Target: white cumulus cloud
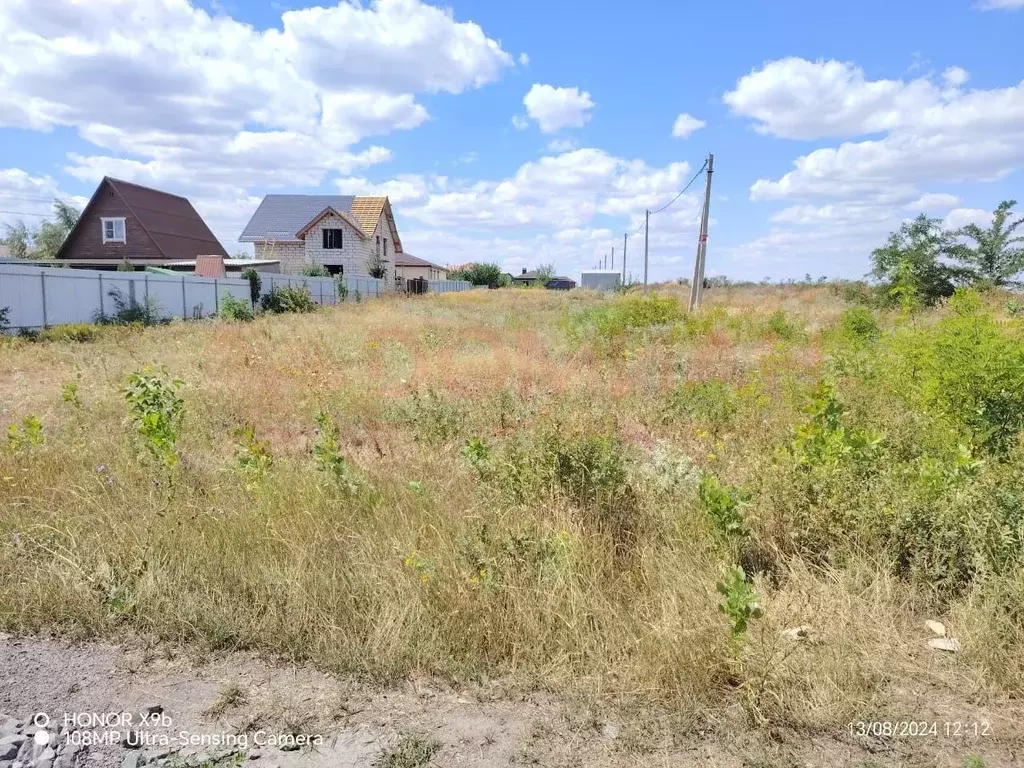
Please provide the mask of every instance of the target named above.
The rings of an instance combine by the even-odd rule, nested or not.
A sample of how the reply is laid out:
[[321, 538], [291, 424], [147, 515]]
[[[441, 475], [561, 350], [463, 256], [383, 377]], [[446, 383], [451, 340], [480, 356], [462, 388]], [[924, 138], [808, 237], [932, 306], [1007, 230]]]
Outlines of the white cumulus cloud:
[[677, 118], [673, 126], [672, 137], [686, 139], [696, 131], [706, 126], [706, 122], [686, 113], [681, 113]]
[[537, 122], [542, 132], [551, 133], [567, 127], [582, 127], [590, 120], [594, 103], [589, 92], [581, 90], [577, 87], [559, 87], [543, 84], [533, 84], [523, 101], [528, 116]]

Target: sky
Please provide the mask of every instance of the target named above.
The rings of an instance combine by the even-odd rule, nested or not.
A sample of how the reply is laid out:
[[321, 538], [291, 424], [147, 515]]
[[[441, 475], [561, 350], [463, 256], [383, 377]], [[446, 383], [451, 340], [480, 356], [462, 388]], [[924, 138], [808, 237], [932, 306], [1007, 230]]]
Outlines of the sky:
[[693, 181], [672, 205], [651, 217], [648, 246], [652, 281], [691, 275], [705, 181], [700, 172], [708, 153], [714, 153], [707, 272], [742, 279], [864, 276], [873, 250], [903, 221], [925, 211], [953, 228], [986, 220], [1002, 199], [1021, 197], [1024, 138], [1024, 0], [863, 0], [857, 3], [823, 3], [819, 0], [613, 3], [602, 0], [456, 0], [445, 6], [412, 0], [309, 4], [298, 0], [4, 0], [0, 4], [0, 225], [40, 222], [56, 196], [82, 206], [105, 174], [187, 196], [231, 254], [250, 249], [236, 240], [265, 193], [388, 194], [405, 251], [437, 263], [496, 262], [512, 273], [550, 263], [573, 278], [612, 254], [619, 268], [627, 232], [627, 272], [642, 276], [644, 211], [660, 209]]

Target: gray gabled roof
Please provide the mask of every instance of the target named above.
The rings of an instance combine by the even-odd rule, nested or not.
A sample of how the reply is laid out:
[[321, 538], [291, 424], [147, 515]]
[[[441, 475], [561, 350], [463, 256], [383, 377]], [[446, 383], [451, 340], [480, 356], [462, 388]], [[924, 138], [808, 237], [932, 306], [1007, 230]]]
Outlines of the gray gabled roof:
[[264, 198], [239, 238], [239, 242], [250, 242], [258, 240], [297, 241], [296, 234], [313, 218], [330, 206], [339, 211], [351, 212], [355, 196], [270, 194]]
[[404, 252], [395, 255], [394, 260], [395, 266], [422, 267], [429, 267], [444, 270], [445, 268], [433, 263]]

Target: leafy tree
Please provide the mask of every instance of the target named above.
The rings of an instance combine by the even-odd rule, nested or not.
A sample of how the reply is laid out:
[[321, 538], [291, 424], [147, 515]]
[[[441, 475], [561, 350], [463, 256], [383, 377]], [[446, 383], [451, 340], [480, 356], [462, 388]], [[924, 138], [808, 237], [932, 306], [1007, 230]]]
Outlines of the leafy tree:
[[941, 221], [922, 214], [910, 222], [905, 222], [898, 231], [891, 233], [885, 245], [872, 252], [873, 269], [871, 274], [889, 286], [891, 295], [907, 303], [908, 293], [915, 294], [920, 301], [926, 304], [933, 304], [941, 298], [951, 296], [955, 290], [955, 282], [967, 276], [965, 270], [956, 268], [941, 260], [951, 256], [955, 236], [941, 227]]
[[554, 264], [548, 263], [540, 266], [536, 271], [537, 278], [536, 283], [538, 286], [542, 287], [546, 286], [551, 279], [555, 276]]
[[31, 239], [31, 233], [23, 221], [20, 221], [13, 226], [7, 225], [7, 236], [2, 240], [3, 244], [7, 246], [11, 257], [16, 258], [27, 258], [29, 242]]
[[1012, 210], [1016, 203], [1015, 199], [1000, 202], [993, 214], [992, 224], [985, 230], [975, 224], [969, 224], [957, 231], [955, 235], [970, 239], [975, 244], [955, 243], [952, 247], [952, 256], [963, 264], [974, 279], [989, 281], [995, 285], [1017, 284], [1014, 278], [1024, 270], [1024, 236], [1013, 237], [1013, 233], [1024, 223], [1024, 214], [1014, 220]]
[[449, 279], [467, 281], [474, 285], [486, 285], [490, 287], [499, 287], [508, 281], [497, 264], [479, 263], [472, 263], [449, 274]]
[[386, 265], [379, 253], [373, 253], [367, 261], [367, 272], [369, 276], [378, 279], [385, 279], [387, 274]]
[[[31, 231], [22, 221], [13, 227], [8, 227], [8, 235], [4, 242], [9, 248], [12, 256], [19, 258], [54, 259], [64, 241], [79, 219], [80, 213], [73, 207], [61, 200], [55, 200], [53, 206], [53, 220], [44, 220], [36, 231]], [[30, 253], [28, 246], [30, 240], [35, 247]]]

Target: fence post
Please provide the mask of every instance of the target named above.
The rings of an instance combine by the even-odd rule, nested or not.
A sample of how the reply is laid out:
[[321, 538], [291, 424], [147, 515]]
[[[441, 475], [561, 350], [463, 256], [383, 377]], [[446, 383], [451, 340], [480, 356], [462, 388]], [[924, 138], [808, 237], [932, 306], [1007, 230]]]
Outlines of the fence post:
[[215, 304], [215, 314], [219, 314], [219, 298], [218, 279], [214, 277]]
[[187, 309], [186, 286], [186, 280], [183, 274], [181, 279], [182, 283], [182, 304], [183, 308], [182, 319], [187, 321]]
[[324, 306], [323, 293], [323, 284], [322, 280], [319, 281], [319, 294], [320, 300], [319, 302], [321, 306]]
[[148, 305], [149, 294], [148, 281], [148, 271], [144, 275], [144, 291], [145, 301]]
[[99, 297], [99, 312], [100, 316], [104, 316], [104, 304], [103, 281], [102, 271], [100, 271], [98, 275]]
[[42, 310], [43, 316], [43, 328], [48, 327], [47, 306], [46, 295], [45, 272], [45, 268], [40, 272], [41, 284]]

